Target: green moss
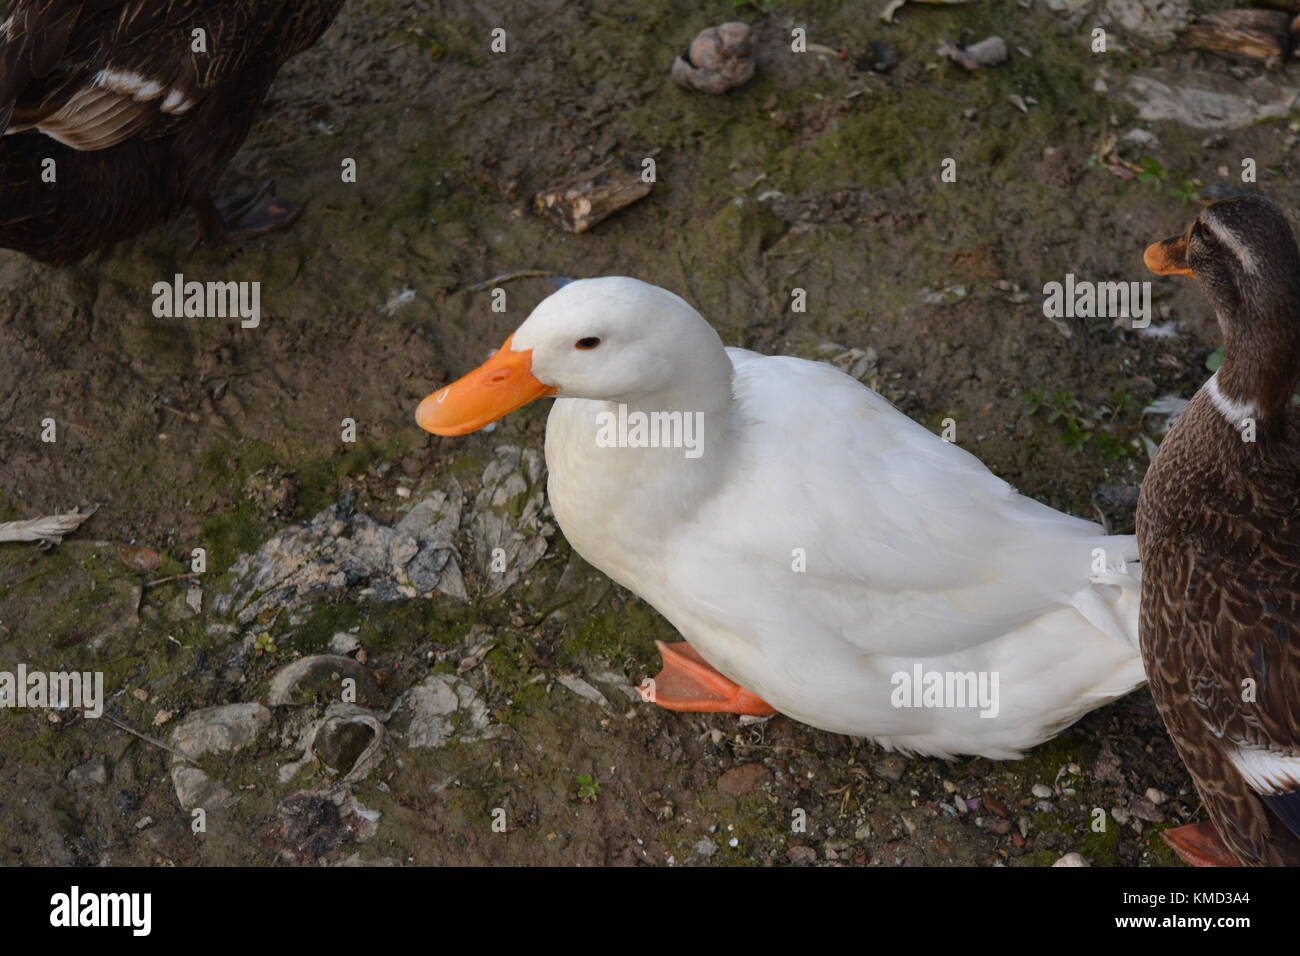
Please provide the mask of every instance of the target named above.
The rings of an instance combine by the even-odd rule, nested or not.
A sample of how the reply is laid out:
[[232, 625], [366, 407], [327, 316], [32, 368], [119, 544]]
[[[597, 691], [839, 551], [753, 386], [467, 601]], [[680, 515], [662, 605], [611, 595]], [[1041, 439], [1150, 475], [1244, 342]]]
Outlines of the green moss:
[[218, 573], [227, 570], [241, 554], [255, 550], [267, 536], [269, 529], [254, 503], [246, 499], [239, 499], [221, 512], [204, 520], [200, 537], [201, 545], [208, 550], [208, 570]]
[[650, 607], [639, 600], [631, 600], [625, 606], [615, 609], [603, 609], [582, 618], [571, 637], [565, 641], [560, 650], [560, 657], [568, 664], [573, 664], [586, 654], [614, 659], [628, 656], [649, 663], [654, 655], [654, 639], [672, 640], [672, 628]]
[[350, 630], [364, 620], [363, 610], [356, 605], [348, 603], [329, 603], [315, 606], [307, 621], [291, 629], [290, 635], [284, 646], [303, 655], [326, 653], [330, 640], [336, 632]]
[[[760, 793], [731, 798], [710, 791], [700, 795], [700, 806], [718, 821], [718, 828], [714, 838], [719, 848], [710, 861], [713, 865], [742, 866], [759, 865], [755, 858], [784, 852], [790, 838], [789, 817], [779, 805], [772, 803]], [[728, 845], [732, 838], [738, 840], [735, 848]], [[689, 852], [691, 848], [685, 846], [684, 851]]]

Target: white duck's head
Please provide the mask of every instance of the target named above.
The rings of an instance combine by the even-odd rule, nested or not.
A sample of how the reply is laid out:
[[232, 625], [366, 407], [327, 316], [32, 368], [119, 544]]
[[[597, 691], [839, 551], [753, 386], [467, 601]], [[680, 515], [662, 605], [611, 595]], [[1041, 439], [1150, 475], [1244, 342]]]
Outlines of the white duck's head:
[[482, 366], [425, 398], [416, 411], [416, 422], [426, 431], [445, 436], [469, 434], [540, 397], [580, 398], [634, 404], [675, 400], [681, 408], [709, 393], [729, 395], [731, 366], [717, 333], [687, 302], [669, 291], [632, 278], [608, 277], [573, 281], [540, 303], [524, 322]]

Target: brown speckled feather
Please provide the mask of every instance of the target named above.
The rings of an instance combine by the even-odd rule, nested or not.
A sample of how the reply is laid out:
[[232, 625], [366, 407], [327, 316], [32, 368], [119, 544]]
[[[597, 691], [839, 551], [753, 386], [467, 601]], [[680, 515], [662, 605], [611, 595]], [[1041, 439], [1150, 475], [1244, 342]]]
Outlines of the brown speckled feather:
[[[163, 221], [206, 193], [245, 138], [273, 78], [286, 60], [313, 44], [338, 13], [344, 0], [16, 0], [0, 25], [0, 133], [0, 230], [0, 244], [52, 263], [70, 263], [90, 251]], [[42, 161], [53, 157], [62, 172], [57, 189], [40, 179]], [[195, 31], [202, 31], [203, 47], [195, 50]]]

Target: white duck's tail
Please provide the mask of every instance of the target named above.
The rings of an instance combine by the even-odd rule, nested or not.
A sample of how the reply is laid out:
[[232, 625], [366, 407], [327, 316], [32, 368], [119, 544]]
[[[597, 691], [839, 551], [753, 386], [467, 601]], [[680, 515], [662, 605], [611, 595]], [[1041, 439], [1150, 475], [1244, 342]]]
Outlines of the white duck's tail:
[[1073, 595], [1071, 603], [1091, 624], [1110, 637], [1128, 646], [1133, 653], [1140, 656], [1139, 623], [1141, 588], [1141, 570], [1135, 536], [1112, 535], [1104, 539], [1103, 552], [1104, 570], [1094, 571], [1090, 578], [1090, 586]]

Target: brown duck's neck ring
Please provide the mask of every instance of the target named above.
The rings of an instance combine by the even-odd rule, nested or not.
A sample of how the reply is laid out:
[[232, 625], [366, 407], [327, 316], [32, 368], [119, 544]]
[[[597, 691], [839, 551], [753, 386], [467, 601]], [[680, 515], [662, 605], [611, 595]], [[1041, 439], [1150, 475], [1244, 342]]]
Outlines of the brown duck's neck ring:
[[1219, 380], [1220, 372], [1216, 371], [1204, 385], [1204, 389], [1219, 414], [1236, 429], [1241, 430], [1251, 421], [1259, 419], [1259, 409], [1251, 402], [1235, 398], [1225, 391]]
[[1263, 425], [1285, 415], [1300, 377], [1300, 303], [1291, 302], [1287, 301], [1261, 313], [1251, 309], [1243, 322], [1218, 313], [1219, 323], [1224, 332], [1224, 357], [1221, 367], [1205, 385], [1211, 399], [1222, 416], [1236, 427], [1242, 428], [1247, 418]]

